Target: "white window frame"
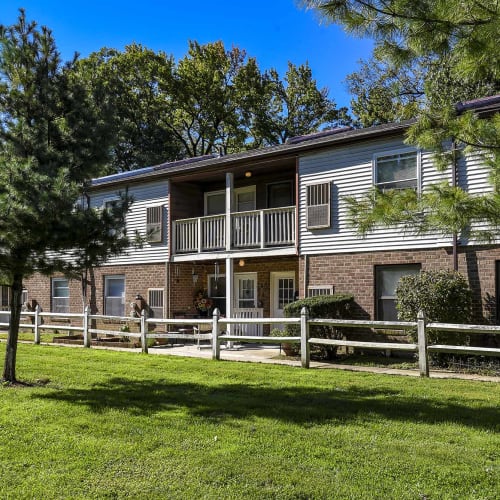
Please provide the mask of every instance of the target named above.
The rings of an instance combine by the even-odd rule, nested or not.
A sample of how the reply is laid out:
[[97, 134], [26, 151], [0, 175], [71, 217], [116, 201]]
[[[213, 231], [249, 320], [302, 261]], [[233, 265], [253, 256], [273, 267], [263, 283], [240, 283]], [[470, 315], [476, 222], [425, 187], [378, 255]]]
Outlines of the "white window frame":
[[[164, 304], [165, 306], [164, 299], [165, 295], [164, 292], [164, 288], [148, 288], [148, 305], [150, 310], [154, 313], [152, 317], [155, 318], [164, 318]], [[161, 305], [154, 304], [155, 300], [161, 295]], [[159, 317], [155, 312], [160, 312]]]
[[[324, 182], [309, 183], [305, 185], [306, 193], [306, 225], [308, 229], [323, 229], [331, 227], [331, 215], [332, 197], [331, 188], [332, 184], [331, 181], [322, 181]], [[312, 197], [311, 193], [314, 188], [320, 189], [320, 186], [326, 186], [325, 192], [327, 193], [328, 199], [326, 203], [312, 203], [311, 197]], [[326, 211], [326, 217], [325, 222], [312, 224], [310, 221], [310, 209], [315, 208], [320, 210], [322, 206], [324, 211]], [[316, 193], [315, 198], [319, 197]]]
[[104, 315], [110, 315], [107, 309], [107, 298], [119, 298], [117, 297], [108, 295], [109, 281], [115, 279], [115, 280], [119, 279], [123, 279], [123, 296], [121, 297], [122, 301], [122, 314], [118, 315], [124, 317], [125, 315], [125, 306], [126, 284], [126, 280], [125, 275], [114, 275], [104, 275]]
[[[146, 231], [147, 239], [149, 243], [161, 243], [163, 240], [163, 217], [164, 205], [155, 205], [146, 207]], [[156, 214], [157, 210], [159, 213], [159, 221], [151, 222], [150, 218], [150, 214]]]
[[225, 190], [217, 190], [215, 191], [204, 192], [204, 214], [205, 216], [218, 215], [223, 215], [225, 212], [225, 204], [224, 207], [224, 211], [219, 214], [208, 214], [208, 199], [210, 196], [223, 195], [225, 199]]
[[[285, 181], [280, 181], [269, 183], [266, 184], [266, 207], [271, 209], [270, 204], [271, 199], [270, 192], [270, 188], [273, 186], [285, 185], [286, 183], [289, 187], [290, 192], [291, 204], [287, 206], [293, 206], [294, 197], [293, 188], [293, 182], [290, 180], [283, 180]], [[283, 207], [274, 207], [277, 208], [285, 208]]]
[[[58, 277], [56, 278], [52, 278], [51, 283], [51, 308], [52, 312], [59, 313], [70, 313], [70, 294], [69, 279], [62, 277]], [[67, 288], [68, 292], [68, 296], [64, 297], [56, 296], [55, 293], [55, 288], [56, 290], [55, 283], [58, 282], [66, 282], [67, 286], [62, 288]], [[56, 302], [62, 300], [60, 299], [65, 299], [66, 304], [63, 305], [59, 304], [56, 307]]]
[[[251, 211], [255, 211], [256, 209], [256, 185], [249, 185], [251, 186], [247, 186], [234, 189], [234, 209], [236, 213], [241, 212]], [[245, 210], [243, 211], [239, 210], [237, 205], [238, 195], [244, 193], [249, 193], [253, 194], [253, 206], [254, 207], [249, 210]]]
[[378, 181], [377, 176], [377, 168], [378, 162], [381, 158], [399, 155], [403, 155], [411, 153], [415, 153], [416, 157], [416, 178], [407, 179], [400, 182], [406, 182], [407, 180], [411, 180], [415, 179], [416, 187], [414, 188], [409, 187], [405, 188], [387, 188], [390, 189], [415, 189], [420, 195], [421, 189], [421, 150], [413, 148], [399, 148], [399, 149], [376, 153], [372, 156], [372, 177], [373, 185], [381, 189], [384, 189]]
[[383, 312], [384, 308], [382, 306], [383, 301], [388, 301], [395, 303], [396, 298], [394, 289], [394, 295], [381, 295], [382, 277], [383, 271], [397, 270], [410, 271], [400, 276], [414, 275], [419, 273], [422, 268], [420, 263], [403, 263], [401, 264], [383, 264], [374, 266], [375, 313], [375, 320], [389, 321], [389, 319], [383, 317]]
[[307, 297], [312, 297], [329, 295], [333, 295], [334, 293], [334, 285], [309, 285], [307, 288]]

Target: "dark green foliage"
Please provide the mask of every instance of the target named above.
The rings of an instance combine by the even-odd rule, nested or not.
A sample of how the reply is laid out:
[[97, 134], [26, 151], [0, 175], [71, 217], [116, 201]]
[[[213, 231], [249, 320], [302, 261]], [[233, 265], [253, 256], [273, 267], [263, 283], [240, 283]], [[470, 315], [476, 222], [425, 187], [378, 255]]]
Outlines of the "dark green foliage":
[[[306, 298], [295, 301], [285, 306], [284, 312], [286, 317], [299, 317], [304, 306], [308, 309], [310, 318], [324, 318], [347, 319], [352, 318], [352, 308], [354, 300], [354, 296], [350, 294], [333, 294]], [[310, 336], [318, 338], [338, 339], [342, 338], [342, 332], [340, 328], [328, 326], [314, 325], [310, 325]], [[337, 350], [336, 346], [315, 346], [316, 354], [323, 358], [332, 359], [335, 355]], [[286, 328], [287, 335], [294, 336], [300, 336], [300, 327], [296, 325], [287, 325]]]
[[226, 154], [263, 146], [282, 143], [292, 136], [316, 132], [323, 127], [349, 122], [345, 108], [337, 110], [334, 101], [328, 98], [328, 90], [318, 88], [308, 64], [296, 66], [290, 62], [283, 78], [273, 69], [261, 71], [256, 60], [237, 47], [227, 50], [221, 41], [206, 44], [190, 41], [187, 55], [178, 61], [162, 52], [156, 52], [136, 44], [128, 45], [123, 52], [105, 48], [78, 62], [78, 74], [91, 93], [95, 107], [101, 110], [101, 118], [113, 131], [113, 140], [110, 147], [111, 158], [110, 171], [123, 171], [182, 158], [214, 154]]
[[[106, 161], [110, 131], [100, 117], [85, 88], [75, 76], [74, 62], [63, 65], [50, 30], [27, 21], [22, 9], [18, 22], [11, 26], [0, 26], [0, 280], [2, 284], [10, 286], [12, 293], [11, 319], [7, 344], [7, 352], [3, 377], [10, 381], [15, 381], [15, 366], [23, 279], [35, 271], [50, 274], [56, 270], [64, 272], [80, 272], [89, 267], [103, 262], [110, 255], [120, 253], [129, 243], [124, 229], [126, 212], [131, 201], [126, 194], [109, 210], [101, 211], [88, 208], [85, 190], [92, 178], [99, 176]], [[73, 250], [73, 261], [67, 254]]]
[[[465, 278], [460, 273], [444, 270], [438, 271], [423, 271], [419, 274], [405, 276], [400, 279], [396, 291], [396, 304], [399, 319], [405, 321], [416, 321], [419, 309], [424, 312], [427, 322], [435, 322], [464, 324], [470, 322], [472, 315], [472, 293]], [[452, 333], [447, 333], [435, 331], [430, 331], [428, 339], [430, 343], [453, 343], [466, 341], [465, 337]]]
[[[439, 186], [439, 190], [449, 192], [447, 197], [423, 196], [419, 202], [408, 209], [403, 202], [406, 195], [397, 193], [393, 198], [401, 209], [391, 211], [390, 224], [396, 223], [398, 218], [409, 228], [417, 232], [424, 232], [431, 229], [446, 235], [457, 233], [467, 234], [477, 223], [490, 225], [488, 231], [480, 231], [479, 237], [494, 239], [500, 231], [499, 209], [500, 147], [500, 113], [479, 117], [471, 111], [461, 112], [456, 106], [457, 102], [500, 93], [500, 51], [497, 46], [500, 35], [500, 4], [495, 0], [486, 0], [482, 2], [464, 2], [457, 0], [429, 0], [417, 2], [412, 0], [304, 0], [304, 4], [319, 11], [324, 16], [354, 34], [373, 38], [375, 45], [373, 60], [348, 79], [355, 96], [353, 107], [360, 123], [364, 126], [416, 116], [417, 121], [408, 131], [407, 142], [434, 152], [434, 164], [441, 170], [452, 167], [462, 153], [484, 154], [483, 163], [489, 168], [493, 190], [480, 196], [472, 196], [460, 188]], [[362, 234], [377, 224], [386, 225], [387, 218], [384, 214], [385, 198], [368, 193], [356, 206], [355, 199], [350, 198], [350, 208], [355, 211], [354, 223]], [[456, 142], [451, 148], [451, 138]]]

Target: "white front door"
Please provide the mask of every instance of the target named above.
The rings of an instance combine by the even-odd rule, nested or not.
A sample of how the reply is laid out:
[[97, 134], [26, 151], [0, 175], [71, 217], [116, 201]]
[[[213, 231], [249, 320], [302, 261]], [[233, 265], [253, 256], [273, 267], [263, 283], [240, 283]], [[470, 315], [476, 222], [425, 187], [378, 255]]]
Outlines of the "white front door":
[[[257, 286], [257, 273], [236, 273], [234, 276], [234, 316], [242, 318], [252, 318], [262, 316], [262, 309], [258, 309]], [[234, 324], [234, 333], [242, 335], [261, 335], [262, 330], [261, 325], [249, 324]]]
[[[295, 287], [295, 271], [291, 271], [287, 272], [271, 272], [271, 317], [284, 317], [284, 308], [288, 303], [293, 302], [296, 288]], [[282, 328], [282, 325], [275, 325], [275, 327]]]
[[257, 273], [236, 273], [234, 276], [234, 307], [237, 309], [257, 308]]

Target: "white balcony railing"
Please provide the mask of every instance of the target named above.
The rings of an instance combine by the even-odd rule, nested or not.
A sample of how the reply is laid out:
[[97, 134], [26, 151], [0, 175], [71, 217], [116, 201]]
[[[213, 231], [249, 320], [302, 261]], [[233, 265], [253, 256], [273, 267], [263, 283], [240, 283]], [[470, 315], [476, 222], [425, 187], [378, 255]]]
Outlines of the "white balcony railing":
[[[231, 214], [231, 249], [259, 248], [286, 246], [295, 245], [295, 206], [289, 207], [235, 213]], [[226, 248], [226, 220], [224, 215], [219, 215], [174, 221], [174, 233], [174, 253], [195, 253], [222, 250]]]

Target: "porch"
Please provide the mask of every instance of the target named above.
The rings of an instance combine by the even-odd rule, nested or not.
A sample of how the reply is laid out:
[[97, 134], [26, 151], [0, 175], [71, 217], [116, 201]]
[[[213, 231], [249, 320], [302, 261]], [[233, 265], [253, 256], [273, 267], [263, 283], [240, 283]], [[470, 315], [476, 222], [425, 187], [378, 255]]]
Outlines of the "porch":
[[[233, 213], [228, 217], [224, 215], [215, 215], [178, 220], [173, 222], [173, 241], [172, 254], [196, 253], [249, 249], [287, 247], [294, 247], [296, 239], [296, 206], [265, 209]], [[227, 232], [228, 222], [230, 227]]]

